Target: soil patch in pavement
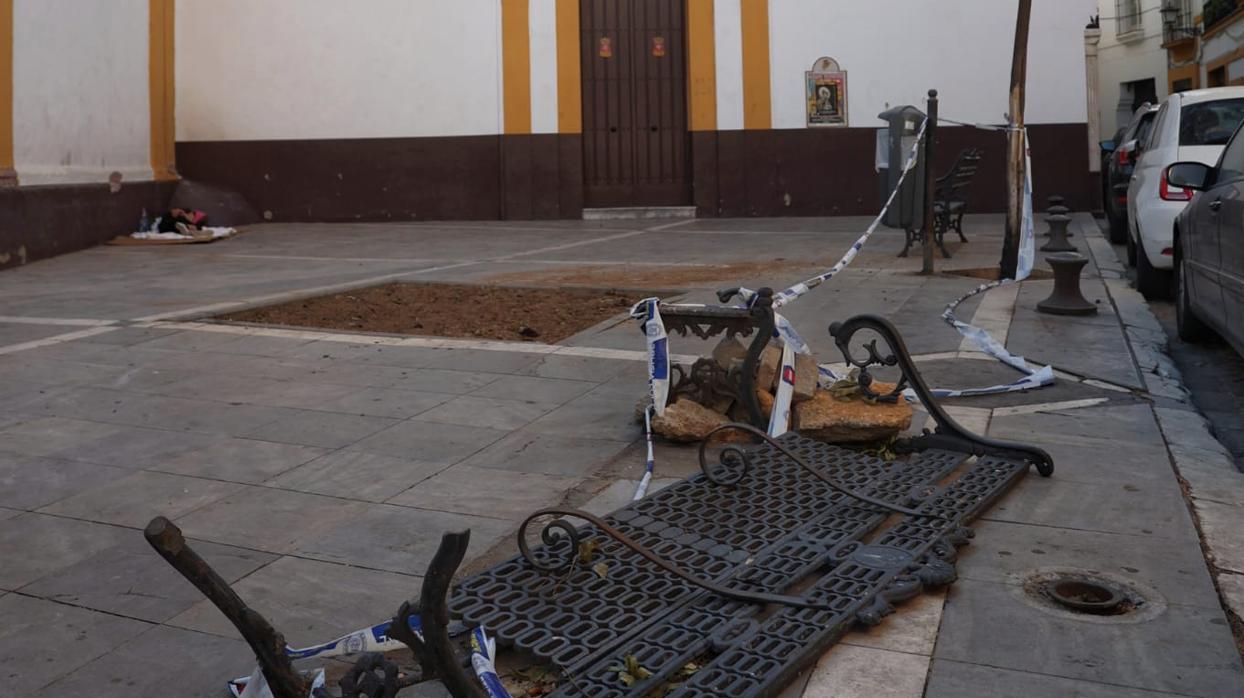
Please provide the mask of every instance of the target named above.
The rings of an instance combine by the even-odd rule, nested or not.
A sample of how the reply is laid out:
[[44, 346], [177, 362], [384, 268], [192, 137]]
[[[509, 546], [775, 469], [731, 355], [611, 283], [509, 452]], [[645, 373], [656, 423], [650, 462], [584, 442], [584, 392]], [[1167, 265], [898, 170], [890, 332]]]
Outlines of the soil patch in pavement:
[[715, 288], [720, 284], [737, 283], [747, 280], [761, 280], [771, 284], [797, 271], [805, 272], [808, 276], [821, 272], [830, 265], [818, 260], [795, 261], [782, 258], [775, 258], [770, 260], [716, 264], [665, 266], [630, 265], [624, 264], [571, 268], [562, 268], [503, 273], [489, 278], [490, 282], [520, 284], [588, 285], [627, 288]]
[[542, 289], [446, 284], [392, 283], [221, 315], [217, 319], [261, 324], [416, 335], [555, 343], [628, 310], [642, 296], [601, 289]]

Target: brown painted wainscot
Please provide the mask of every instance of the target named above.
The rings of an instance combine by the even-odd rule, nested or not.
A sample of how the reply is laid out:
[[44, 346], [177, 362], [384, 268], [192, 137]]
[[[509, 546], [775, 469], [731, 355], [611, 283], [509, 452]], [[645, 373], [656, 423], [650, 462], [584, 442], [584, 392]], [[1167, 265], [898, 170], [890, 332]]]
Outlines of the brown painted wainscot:
[[166, 208], [177, 183], [173, 181], [124, 183], [114, 194], [108, 184], [45, 185], [0, 188], [0, 269], [14, 266], [90, 247], [122, 234], [136, 231], [143, 207], [154, 217]]
[[[268, 212], [275, 221], [394, 221], [464, 219], [579, 219], [583, 205], [582, 138], [577, 133], [427, 138], [178, 142], [177, 164], [184, 177], [239, 191], [259, 212]], [[699, 216], [863, 215], [879, 209], [879, 188], [874, 169], [875, 128], [693, 132], [692, 136], [693, 202]], [[1088, 131], [1083, 123], [1029, 125], [1038, 209], [1047, 194], [1063, 194], [1073, 210], [1089, 210], [1098, 205], [1096, 175], [1089, 172], [1085, 146]], [[960, 150], [974, 145], [986, 151], [970, 193], [973, 212], [1001, 212], [1005, 204], [1005, 134], [960, 127], [938, 129], [937, 173], [947, 170]]]

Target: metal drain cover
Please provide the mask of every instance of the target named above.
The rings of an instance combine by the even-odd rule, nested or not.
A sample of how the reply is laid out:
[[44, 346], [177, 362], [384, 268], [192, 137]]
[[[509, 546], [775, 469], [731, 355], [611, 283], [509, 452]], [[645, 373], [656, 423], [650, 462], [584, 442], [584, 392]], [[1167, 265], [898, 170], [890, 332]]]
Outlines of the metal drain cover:
[[1112, 583], [1104, 580], [1081, 577], [1058, 576], [1043, 583], [1043, 591], [1055, 602], [1070, 609], [1086, 613], [1109, 615], [1125, 610], [1121, 607], [1126, 599], [1124, 592]]

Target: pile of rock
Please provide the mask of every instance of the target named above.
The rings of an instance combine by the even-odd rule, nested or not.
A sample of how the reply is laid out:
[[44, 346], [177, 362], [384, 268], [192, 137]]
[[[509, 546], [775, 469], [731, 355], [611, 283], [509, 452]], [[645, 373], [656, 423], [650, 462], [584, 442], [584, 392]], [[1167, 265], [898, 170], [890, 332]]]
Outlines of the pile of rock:
[[[869, 401], [861, 394], [839, 389], [832, 392], [818, 385], [819, 373], [816, 360], [811, 354], [796, 354], [794, 392], [791, 428], [805, 436], [830, 443], [856, 443], [888, 439], [909, 428], [913, 410], [903, 399], [893, 403]], [[712, 391], [681, 391], [652, 424], [654, 432], [672, 441], [691, 442], [702, 440], [710, 431], [726, 423], [748, 421], [747, 411], [740, 402]], [[781, 363], [781, 347], [771, 342], [762, 353], [756, 373], [757, 398], [766, 419], [771, 415]], [[747, 348], [738, 338], [725, 338], [712, 351], [712, 363], [732, 379], [741, 370]], [[876, 382], [871, 386], [874, 392], [883, 394], [893, 389], [894, 385]], [[641, 422], [646, 401], [641, 401], [636, 414]]]

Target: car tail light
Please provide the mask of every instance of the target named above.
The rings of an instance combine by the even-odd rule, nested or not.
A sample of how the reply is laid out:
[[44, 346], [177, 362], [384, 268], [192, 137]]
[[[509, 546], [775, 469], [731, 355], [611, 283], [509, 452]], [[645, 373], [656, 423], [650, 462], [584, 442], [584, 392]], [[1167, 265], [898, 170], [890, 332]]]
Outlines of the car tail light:
[[1162, 200], [1171, 201], [1189, 201], [1192, 197], [1192, 191], [1187, 189], [1173, 186], [1168, 184], [1167, 177], [1168, 171], [1164, 170], [1160, 180], [1159, 195]]
[[1121, 148], [1116, 151], [1116, 164], [1121, 167], [1134, 163], [1130, 156], [1131, 154], [1131, 150], [1126, 148]]

